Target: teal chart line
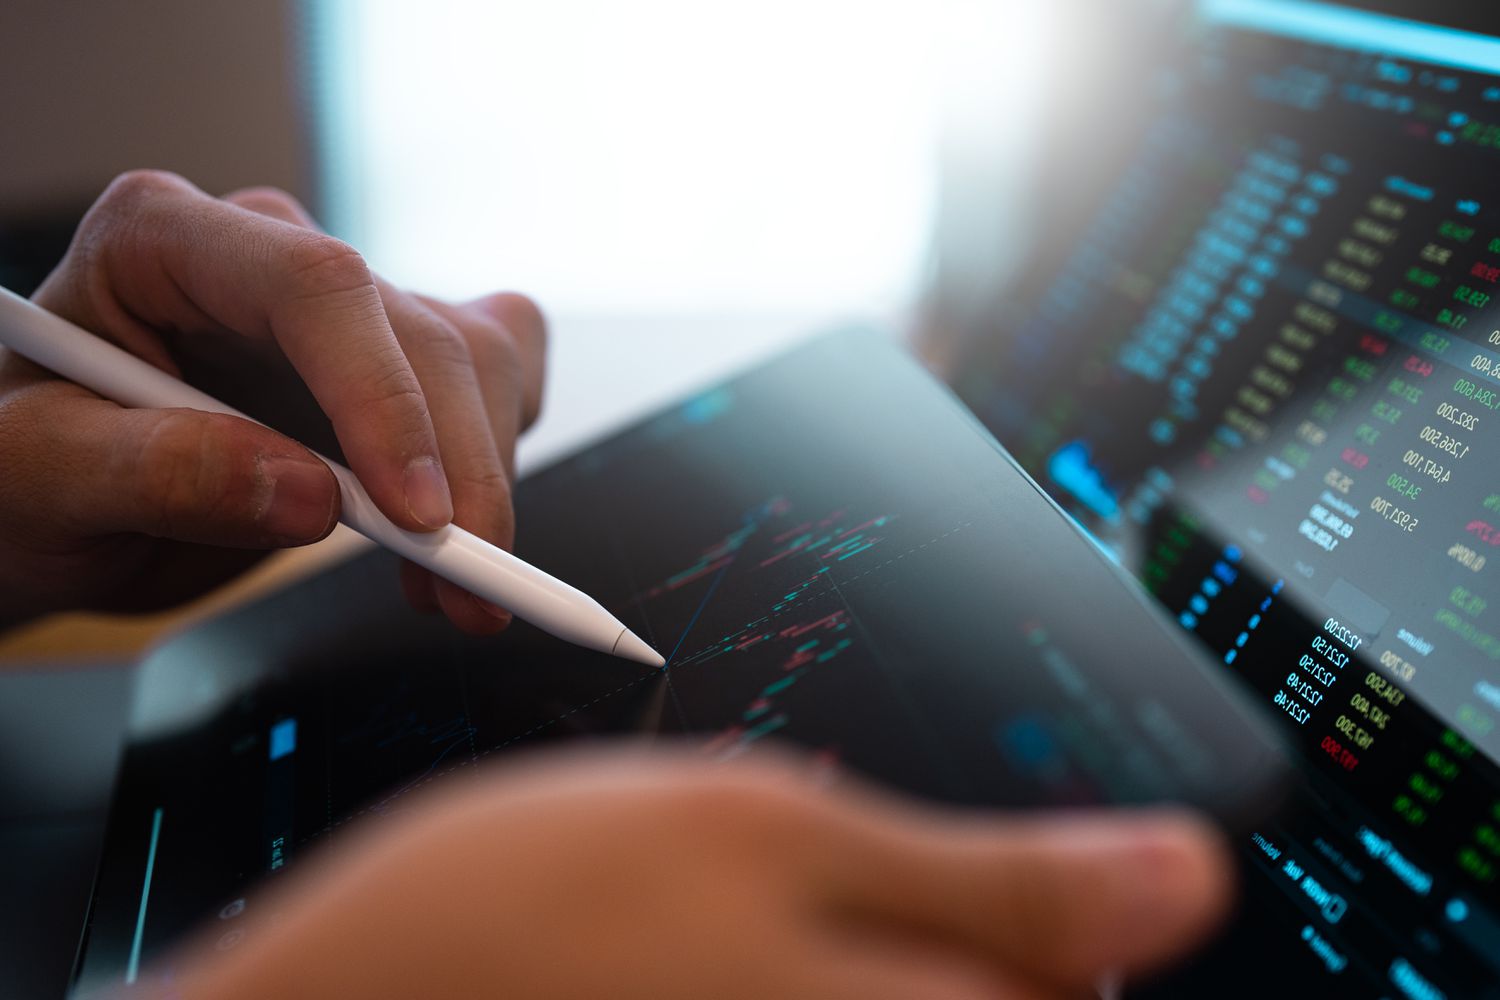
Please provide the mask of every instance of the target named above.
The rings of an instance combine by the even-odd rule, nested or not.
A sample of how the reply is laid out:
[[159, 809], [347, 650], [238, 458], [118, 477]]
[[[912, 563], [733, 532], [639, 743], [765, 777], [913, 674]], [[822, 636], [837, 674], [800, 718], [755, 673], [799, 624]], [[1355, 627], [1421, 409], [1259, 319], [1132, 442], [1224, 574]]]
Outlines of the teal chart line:
[[125, 978], [127, 984], [135, 983], [138, 976], [149, 897], [153, 878], [163, 816], [163, 807], [157, 807], [154, 811], [146, 864], [136, 923]]
[[663, 673], [669, 671], [671, 665], [682, 646], [726, 574], [730, 566], [730, 562], [726, 562], [717, 572], [694, 613], [684, 629], [662, 668]]

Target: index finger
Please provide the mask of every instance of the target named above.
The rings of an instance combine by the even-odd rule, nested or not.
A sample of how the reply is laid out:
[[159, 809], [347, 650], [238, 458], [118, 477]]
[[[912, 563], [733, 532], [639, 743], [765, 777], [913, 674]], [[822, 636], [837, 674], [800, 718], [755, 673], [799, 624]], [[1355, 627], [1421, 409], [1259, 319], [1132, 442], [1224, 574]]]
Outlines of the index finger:
[[81, 266], [98, 271], [105, 281], [84, 281], [113, 300], [100, 312], [106, 327], [111, 313], [121, 313], [155, 329], [189, 331], [215, 325], [245, 336], [274, 339], [329, 416], [348, 462], [380, 509], [398, 525], [413, 530], [436, 529], [452, 520], [452, 503], [425, 397], [390, 325], [371, 272], [357, 252], [339, 240], [218, 201], [171, 174], [129, 174], [117, 181], [89, 214], [80, 232], [93, 240]]

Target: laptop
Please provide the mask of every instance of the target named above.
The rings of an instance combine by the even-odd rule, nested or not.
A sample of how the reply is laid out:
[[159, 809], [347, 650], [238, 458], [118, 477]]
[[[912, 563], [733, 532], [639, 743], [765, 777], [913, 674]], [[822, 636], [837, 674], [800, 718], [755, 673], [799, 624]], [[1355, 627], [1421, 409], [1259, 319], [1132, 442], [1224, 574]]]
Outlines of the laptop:
[[[1476, 3], [1342, 4], [1273, 0], [1206, 0], [1196, 5], [1172, 53], [1137, 71], [1133, 90], [1151, 95], [1150, 107], [1114, 131], [1126, 139], [1087, 150], [1101, 168], [1071, 190], [1039, 192], [1052, 227], [1031, 246], [1032, 266], [949, 313], [969, 316], [948, 348], [955, 390], [1038, 482], [1098, 540], [1233, 682], [1271, 711], [1299, 759], [1295, 809], [1241, 839], [1245, 900], [1231, 933], [1160, 991], [1165, 995], [1257, 994], [1433, 998], [1500, 994], [1500, 474], [1500, 273], [1500, 7]], [[1094, 120], [1067, 122], [1074, 154], [1111, 105], [1100, 99]]]

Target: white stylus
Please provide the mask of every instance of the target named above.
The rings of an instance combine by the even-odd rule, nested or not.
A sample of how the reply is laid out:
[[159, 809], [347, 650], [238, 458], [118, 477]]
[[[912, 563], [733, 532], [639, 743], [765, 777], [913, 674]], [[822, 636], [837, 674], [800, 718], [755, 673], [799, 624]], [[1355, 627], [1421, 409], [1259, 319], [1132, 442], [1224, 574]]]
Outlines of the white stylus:
[[[567, 642], [654, 666], [664, 666], [664, 658], [586, 594], [453, 524], [428, 534], [403, 530], [383, 516], [351, 470], [320, 455], [335, 475], [342, 493], [342, 521], [359, 533], [465, 589], [510, 610], [514, 615]], [[138, 358], [0, 286], [0, 343], [47, 369], [124, 406], [139, 408], [186, 408], [249, 417]]]

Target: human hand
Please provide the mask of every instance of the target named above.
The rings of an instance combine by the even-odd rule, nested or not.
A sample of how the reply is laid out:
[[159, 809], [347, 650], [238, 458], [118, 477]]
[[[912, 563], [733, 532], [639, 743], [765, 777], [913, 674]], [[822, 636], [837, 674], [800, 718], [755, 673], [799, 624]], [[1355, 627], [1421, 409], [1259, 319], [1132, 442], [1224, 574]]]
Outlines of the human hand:
[[[457, 306], [400, 291], [373, 274], [353, 248], [316, 230], [302, 208], [282, 192], [257, 188], [216, 200], [171, 174], [136, 172], [119, 177], [86, 215], [65, 258], [34, 296], [37, 303], [174, 374], [205, 375], [210, 391], [305, 441], [338, 447], [384, 514], [404, 529], [427, 532], [452, 521], [503, 547], [513, 543], [511, 484], [516, 436], [536, 418], [540, 402], [546, 324], [527, 298], [501, 294]], [[178, 409], [130, 411], [0, 350], [0, 600], [15, 620], [69, 608], [143, 610], [175, 604], [237, 573], [269, 549], [315, 542], [332, 530], [340, 511], [336, 482], [327, 467], [293, 438], [235, 417]], [[409, 564], [402, 581], [414, 605], [443, 611], [465, 631], [481, 634], [503, 629], [509, 614]]]
[[788, 760], [744, 762], [722, 768], [675, 754], [627, 754], [611, 758], [583, 755], [502, 767], [434, 793], [423, 807], [356, 835], [297, 881], [251, 903], [242, 944], [227, 954], [202, 946], [174, 970], [175, 996], [196, 1000], [305, 996], [566, 998], [908, 1000], [986, 1000], [1084, 996], [1103, 975], [1146, 970], [1189, 948], [1212, 928], [1230, 899], [1230, 863], [1216, 835], [1190, 815], [1170, 812], [1035, 816], [980, 815], [922, 807], [861, 786], [820, 787], [817, 772]]

